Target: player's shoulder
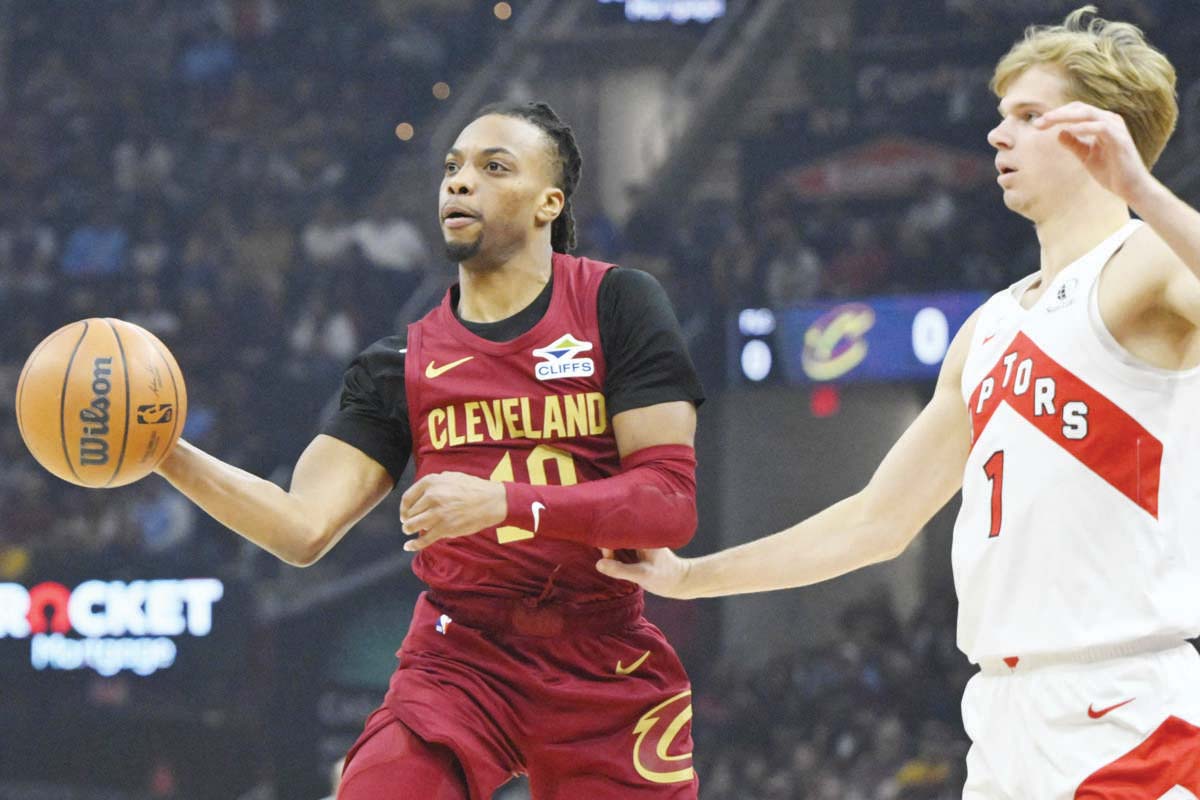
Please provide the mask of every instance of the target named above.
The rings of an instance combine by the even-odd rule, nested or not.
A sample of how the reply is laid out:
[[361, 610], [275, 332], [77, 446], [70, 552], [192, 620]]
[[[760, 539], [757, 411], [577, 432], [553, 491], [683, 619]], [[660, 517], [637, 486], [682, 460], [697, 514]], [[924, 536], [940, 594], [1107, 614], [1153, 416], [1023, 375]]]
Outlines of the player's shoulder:
[[1144, 223], [1114, 256], [1110, 266], [1101, 273], [1099, 298], [1102, 317], [1107, 320], [1129, 318], [1150, 313], [1164, 312], [1180, 317], [1194, 326], [1200, 326], [1200, 284], [1195, 273], [1158, 233]]
[[601, 283], [601, 292], [620, 302], [643, 302], [648, 298], [665, 292], [659, 280], [649, 273], [635, 268], [613, 266], [604, 276]]
[[1190, 274], [1190, 270], [1159, 234], [1151, 226], [1144, 224], [1112, 255], [1109, 263], [1100, 275], [1101, 289], [1101, 304], [1111, 312], [1113, 303], [1127, 308], [1125, 313], [1138, 313], [1162, 302], [1166, 287], [1179, 278]]
[[967, 360], [976, 337], [976, 330], [980, 319], [984, 314], [988, 304], [986, 303], [973, 311], [954, 336], [950, 343], [940, 369], [938, 383], [950, 387], [956, 387], [960, 384]]
[[1143, 224], [1131, 235], [1121, 248], [1112, 256], [1111, 264], [1124, 280], [1138, 280], [1151, 283], [1169, 278], [1171, 274], [1180, 269], [1186, 269], [1186, 265], [1159, 234], [1149, 224]]
[[602, 275], [611, 270], [617, 265], [580, 255], [566, 253], [554, 252], [552, 258], [556, 268], [569, 270], [577, 273]]
[[382, 338], [375, 341], [362, 350], [355, 359], [354, 363], [367, 369], [372, 375], [383, 376], [397, 373], [403, 377], [406, 352], [406, 334], [394, 334]]

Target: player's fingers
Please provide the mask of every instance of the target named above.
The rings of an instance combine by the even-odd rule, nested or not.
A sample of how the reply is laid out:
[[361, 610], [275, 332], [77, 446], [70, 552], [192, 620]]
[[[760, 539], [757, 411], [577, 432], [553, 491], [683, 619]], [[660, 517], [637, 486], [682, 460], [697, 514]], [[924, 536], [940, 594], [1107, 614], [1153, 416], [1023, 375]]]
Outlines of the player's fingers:
[[1045, 127], [1049, 125], [1089, 120], [1096, 120], [1103, 119], [1110, 113], [1096, 107], [1076, 101], [1054, 109], [1050, 110], [1038, 116], [1034, 123], [1035, 127]]
[[615, 555], [615, 550], [608, 548], [604, 548], [600, 548], [601, 554], [604, 559], [614, 559]]
[[443, 538], [439, 532], [435, 531], [427, 531], [418, 537], [407, 541], [404, 545], [405, 550], [411, 552], [417, 552], [425, 549]]
[[1034, 119], [1032, 124], [1037, 128], [1046, 128], [1056, 125], [1076, 123], [1094, 120], [1096, 117], [1090, 114], [1082, 113], [1073, 113], [1065, 111], [1057, 111], [1053, 112], [1048, 112]]
[[626, 564], [611, 558], [602, 558], [595, 564], [598, 571], [610, 577], [640, 583], [640, 579], [646, 577], [646, 568], [642, 563]]
[[405, 534], [410, 535], [417, 534], [423, 531], [429, 532], [435, 528], [439, 522], [439, 515], [433, 510], [429, 510], [422, 513], [406, 518], [402, 523], [402, 529]]
[[1104, 121], [1092, 121], [1090, 122], [1081, 122], [1071, 123], [1063, 127], [1063, 130], [1078, 138], [1089, 136], [1113, 136], [1115, 132], [1110, 124]]
[[406, 515], [413, 504], [422, 497], [429, 483], [429, 475], [415, 482], [402, 494], [400, 505], [400, 512], [402, 516]]
[[1068, 131], [1065, 130], [1060, 132], [1058, 140], [1075, 155], [1081, 159], [1085, 159], [1090, 155], [1094, 142], [1090, 136], [1086, 140], [1078, 137]]
[[431, 493], [425, 493], [409, 504], [407, 508], [402, 505], [400, 512], [400, 518], [402, 523], [406, 523], [413, 518], [420, 515], [428, 512], [438, 507], [437, 499]]

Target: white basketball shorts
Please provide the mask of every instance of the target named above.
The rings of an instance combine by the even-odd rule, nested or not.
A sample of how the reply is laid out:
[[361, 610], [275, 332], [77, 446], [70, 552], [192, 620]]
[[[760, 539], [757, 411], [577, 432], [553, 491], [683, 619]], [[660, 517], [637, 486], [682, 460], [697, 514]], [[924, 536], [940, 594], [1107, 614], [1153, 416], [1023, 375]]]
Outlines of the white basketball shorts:
[[1018, 660], [1015, 667], [1007, 663], [987, 664], [970, 680], [963, 699], [964, 725], [973, 742], [967, 757], [968, 776], [963, 800], [1197, 800], [1200, 796], [1200, 656], [1190, 644], [1184, 644], [1128, 656], [1081, 663], [1068, 660]]

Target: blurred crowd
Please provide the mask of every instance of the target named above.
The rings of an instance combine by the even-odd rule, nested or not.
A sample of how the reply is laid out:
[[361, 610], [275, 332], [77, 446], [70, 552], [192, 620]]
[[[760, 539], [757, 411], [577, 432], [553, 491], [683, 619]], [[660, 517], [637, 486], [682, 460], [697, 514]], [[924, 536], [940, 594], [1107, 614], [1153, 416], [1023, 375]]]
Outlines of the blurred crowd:
[[[740, 185], [735, 202], [702, 201], [663, 209], [631, 221], [609, 254], [657, 273], [692, 312], [768, 305], [776, 308], [825, 298], [949, 290], [996, 290], [1037, 269], [1039, 251], [1029, 223], [1003, 208], [986, 134], [998, 121], [995, 98], [988, 86], [994, 65], [1030, 21], [1055, 22], [1083, 3], [1078, 0], [1011, 2], [1007, 0], [920, 0], [910, 3], [867, 0], [857, 3], [851, 22], [801, 20], [796, 29], [809, 43], [765, 122], [738, 141]], [[1108, 18], [1127, 19], [1143, 27], [1152, 42], [1166, 51], [1178, 71], [1181, 105], [1200, 74], [1200, 52], [1193, 47], [1200, 21], [1185, 5], [1164, 0], [1113, 0], [1099, 9]], [[1178, 135], [1164, 154], [1159, 174], [1191, 161]], [[614, 244], [610, 236], [598, 235], [600, 245]]]
[[[1034, 20], [1061, 18], [1085, 4], [1082, 0], [912, 0], [902, 6], [882, 0], [866, 0], [855, 5], [860, 31], [869, 34], [886, 34], [899, 33], [928, 35], [942, 33], [957, 33], [974, 27], [1003, 25], [1015, 22], [1023, 26]], [[1186, 7], [1172, 0], [1108, 0], [1103, 3], [1095, 3], [1106, 18], [1127, 20], [1149, 30], [1164, 31], [1177, 20], [1189, 12]]]
[[[420, 128], [439, 102], [430, 87], [469, 74], [503, 23], [471, 0], [357, 0], [299, 5], [267, 0], [99, 0], [87, 3], [47, 2], [12, 6], [0, 150], [0, 390], [8, 414], [20, 365], [39, 340], [60, 325], [89, 315], [117, 316], [159, 334], [183, 365], [192, 401], [185, 436], [224, 459], [261, 475], [277, 475], [312, 433], [319, 411], [335, 396], [342, 369], [366, 341], [394, 328], [396, 312], [436, 265], [418, 221], [434, 217], [431, 193], [397, 191], [415, 166], [392, 134], [399, 118]], [[11, 424], [0, 427], [0, 505], [6, 512], [0, 543], [0, 579], [19, 577], [34, 558], [83, 553], [124, 563], [172, 554], [179, 562], [225, 564], [239, 554], [238, 544], [157, 479], [103, 493], [73, 491], [36, 467]]]

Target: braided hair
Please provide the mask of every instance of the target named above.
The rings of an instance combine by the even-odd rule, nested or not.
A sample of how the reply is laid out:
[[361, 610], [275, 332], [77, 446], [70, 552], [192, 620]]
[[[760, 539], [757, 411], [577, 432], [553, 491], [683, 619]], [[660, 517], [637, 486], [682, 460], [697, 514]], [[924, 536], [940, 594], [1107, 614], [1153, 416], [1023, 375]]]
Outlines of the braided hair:
[[522, 119], [538, 127], [555, 145], [559, 176], [555, 185], [564, 192], [564, 208], [552, 224], [551, 237], [552, 250], [563, 253], [570, 253], [576, 246], [575, 224], [572, 199], [581, 177], [582, 159], [572, 129], [560, 119], [551, 107], [543, 102], [520, 103], [510, 102], [497, 102], [489, 105], [480, 110], [476, 118], [492, 114]]

